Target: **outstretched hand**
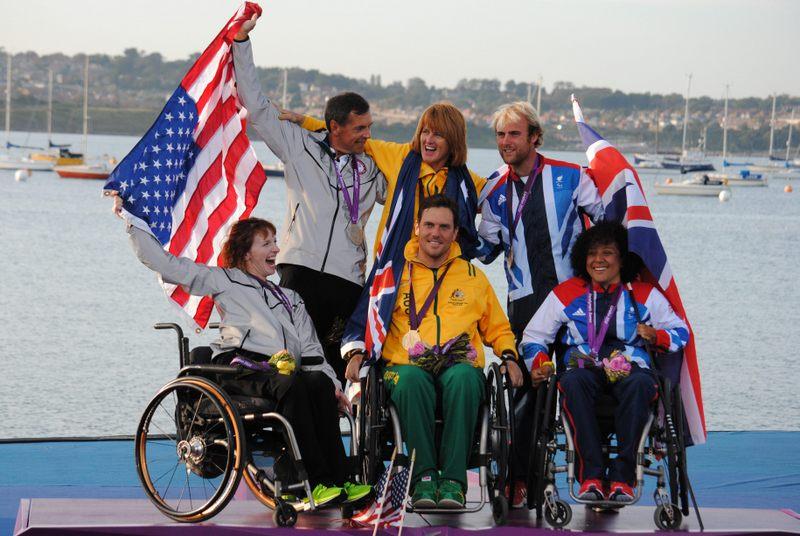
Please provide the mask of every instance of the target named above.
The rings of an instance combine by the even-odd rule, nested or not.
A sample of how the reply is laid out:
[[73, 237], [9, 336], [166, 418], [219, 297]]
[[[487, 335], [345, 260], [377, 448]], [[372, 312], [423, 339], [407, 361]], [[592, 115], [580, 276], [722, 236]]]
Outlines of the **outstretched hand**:
[[304, 120], [305, 116], [299, 113], [284, 109], [279, 109], [279, 119], [282, 120], [289, 121], [298, 125], [302, 124]]
[[342, 413], [351, 414], [352, 410], [352, 406], [350, 401], [346, 395], [342, 390], [337, 389], [335, 394], [337, 401], [338, 410]]
[[111, 190], [105, 190], [103, 194], [105, 196], [113, 198], [113, 202], [112, 211], [116, 216], [122, 218], [122, 210], [123, 200], [119, 195], [117, 191]]
[[250, 32], [255, 28], [256, 24], [259, 14], [255, 13], [250, 19], [244, 22], [237, 33], [234, 38], [237, 41], [242, 41], [247, 40]]

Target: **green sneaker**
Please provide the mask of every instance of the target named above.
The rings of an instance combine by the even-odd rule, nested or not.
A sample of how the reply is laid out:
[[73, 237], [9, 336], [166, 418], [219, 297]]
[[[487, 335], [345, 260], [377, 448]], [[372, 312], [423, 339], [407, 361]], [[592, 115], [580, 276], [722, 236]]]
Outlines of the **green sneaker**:
[[372, 486], [364, 484], [358, 484], [349, 482], [345, 482], [343, 486], [346, 496], [345, 502], [350, 503], [358, 501], [366, 497], [372, 493]]
[[[342, 488], [333, 486], [328, 487], [323, 484], [317, 484], [311, 493], [316, 507], [322, 506], [338, 499], [344, 495], [344, 491]], [[304, 501], [309, 502], [307, 497]]]
[[411, 501], [413, 509], [428, 509], [436, 507], [437, 489], [436, 481], [432, 476], [428, 475], [423, 477], [414, 487]]
[[462, 509], [465, 505], [465, 497], [460, 483], [452, 480], [445, 479], [440, 482], [438, 488], [438, 500], [437, 507], [445, 509]]

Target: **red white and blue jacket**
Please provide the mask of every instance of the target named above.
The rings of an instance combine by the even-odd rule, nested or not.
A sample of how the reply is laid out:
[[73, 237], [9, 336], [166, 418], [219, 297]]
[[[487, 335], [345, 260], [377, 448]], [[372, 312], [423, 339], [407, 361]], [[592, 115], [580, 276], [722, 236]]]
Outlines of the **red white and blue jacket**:
[[[598, 188], [580, 165], [539, 156], [544, 159], [542, 168], [532, 187], [530, 196], [514, 232], [512, 263], [505, 262], [509, 302], [533, 296], [531, 315], [554, 287], [573, 276], [569, 256], [578, 234], [585, 229], [580, 213], [585, 213], [594, 221], [602, 220], [603, 210]], [[479, 199], [482, 219], [479, 228], [481, 242], [479, 256], [481, 261], [488, 264], [503, 252], [507, 260], [511, 244], [509, 230], [524, 190], [525, 180], [517, 177], [508, 165], [504, 165], [489, 176]], [[512, 180], [511, 197], [511, 222], [509, 216], [506, 182]]]
[[[561, 327], [567, 326], [561, 341], [571, 349], [575, 348], [587, 356], [590, 352], [588, 342], [587, 301], [591, 284], [580, 278], [574, 277], [557, 286], [547, 297], [525, 329], [520, 346], [520, 352], [529, 370], [549, 360], [548, 345], [552, 343]], [[656, 347], [662, 351], [673, 352], [685, 347], [689, 338], [689, 332], [684, 321], [676, 315], [664, 295], [650, 284], [641, 282], [633, 282], [632, 287], [641, 321], [657, 329]], [[604, 339], [600, 357], [605, 357], [616, 348], [641, 367], [649, 369], [650, 359], [645, 349], [645, 342], [637, 333], [637, 313], [629, 290], [625, 286], [618, 299], [617, 309]], [[605, 291], [596, 284], [593, 289], [596, 293], [595, 330], [600, 326], [618, 286], [613, 284]], [[567, 365], [569, 352], [563, 357]]]

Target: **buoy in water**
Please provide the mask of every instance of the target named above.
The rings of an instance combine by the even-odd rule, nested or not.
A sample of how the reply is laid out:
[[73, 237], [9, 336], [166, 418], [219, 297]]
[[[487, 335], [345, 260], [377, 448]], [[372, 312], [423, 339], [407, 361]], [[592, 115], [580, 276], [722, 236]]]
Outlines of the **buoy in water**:
[[730, 200], [731, 196], [731, 192], [728, 190], [724, 190], [720, 192], [718, 197], [720, 202], [726, 202]]
[[665, 183], [666, 184], [672, 184], [673, 181], [672, 178], [666, 178]]
[[793, 188], [791, 184], [787, 184], [786, 186], [785, 184], [784, 191], [786, 193], [791, 193], [793, 192]]
[[15, 173], [14, 177], [16, 182], [22, 182], [26, 181], [28, 177], [30, 177], [31, 174], [30, 170], [26, 169], [20, 169], [15, 172]]

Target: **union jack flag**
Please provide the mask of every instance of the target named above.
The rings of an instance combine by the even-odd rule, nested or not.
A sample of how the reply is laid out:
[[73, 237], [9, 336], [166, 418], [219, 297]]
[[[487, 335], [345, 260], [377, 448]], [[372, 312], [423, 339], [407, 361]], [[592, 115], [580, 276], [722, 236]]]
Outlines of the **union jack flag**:
[[[343, 339], [342, 352], [345, 353], [356, 348], [365, 350], [368, 357], [362, 365], [362, 377], [370, 366], [380, 358], [383, 344], [386, 339], [396, 299], [398, 286], [405, 264], [404, 249], [413, 226], [414, 192], [415, 182], [408, 181], [397, 189], [391, 203], [390, 214], [382, 231], [376, 258], [358, 305], [348, 321]], [[368, 292], [368, 300], [363, 294]]]
[[598, 187], [605, 211], [605, 221], [620, 221], [628, 230], [629, 250], [640, 256], [646, 268], [641, 275], [643, 279], [655, 285], [666, 296], [674, 311], [688, 324], [690, 335], [689, 342], [684, 350], [684, 357], [680, 377], [680, 388], [685, 412], [694, 444], [706, 443], [706, 430], [699, 372], [693, 332], [689, 323], [663, 246], [659, 237], [637, 173], [624, 157], [621, 152], [585, 123], [579, 103], [573, 94], [572, 101], [575, 120], [584, 145], [589, 163], [589, 172]]
[[[257, 201], [266, 177], [246, 133], [243, 109], [238, 99], [231, 47], [233, 38], [243, 23], [262, 10], [257, 4], [246, 2], [227, 23], [187, 73], [150, 129], [110, 175], [103, 189], [117, 191], [123, 201], [123, 216], [132, 224], [152, 233], [171, 254], [211, 266], [218, 265], [221, 249], [230, 227], [234, 222], [249, 216]], [[213, 305], [211, 297], [191, 296], [178, 286], [161, 282], [167, 296], [187, 313], [201, 329], [207, 325]]]

